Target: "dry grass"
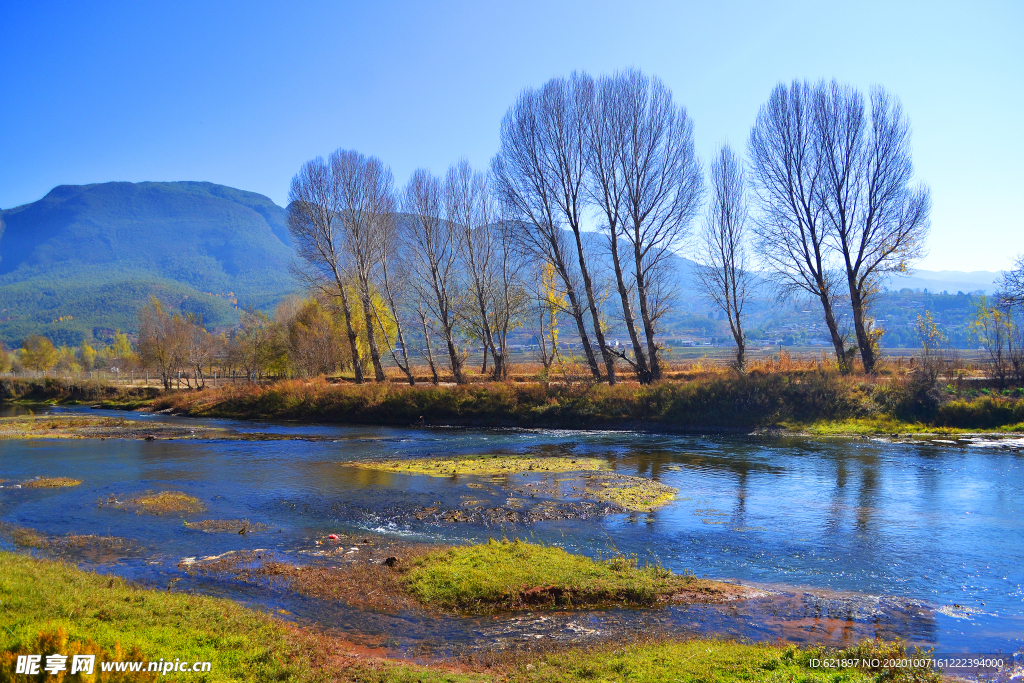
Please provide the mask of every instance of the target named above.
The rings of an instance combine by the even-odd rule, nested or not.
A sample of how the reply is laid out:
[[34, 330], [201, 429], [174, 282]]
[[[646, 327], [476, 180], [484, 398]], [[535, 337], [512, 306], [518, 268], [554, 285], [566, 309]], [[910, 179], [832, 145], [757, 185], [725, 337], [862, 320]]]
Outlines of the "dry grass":
[[83, 481], [65, 477], [38, 477], [22, 484], [23, 488], [54, 488], [71, 487], [80, 485]]
[[112, 493], [107, 499], [100, 501], [100, 506], [107, 506], [134, 512], [138, 514], [150, 514], [157, 515], [178, 513], [183, 514], [196, 514], [206, 510], [206, 506], [198, 499], [183, 492], [177, 491], [161, 491], [159, 492], [146, 492], [137, 496], [122, 501]]

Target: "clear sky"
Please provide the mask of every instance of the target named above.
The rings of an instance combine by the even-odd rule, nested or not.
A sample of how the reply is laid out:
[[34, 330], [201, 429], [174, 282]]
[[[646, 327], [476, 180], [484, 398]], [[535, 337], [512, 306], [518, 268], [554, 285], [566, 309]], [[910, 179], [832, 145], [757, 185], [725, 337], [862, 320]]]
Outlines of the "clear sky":
[[569, 2], [530, 0], [475, 2], [149, 2], [59, 3], [0, 1], [0, 207], [7, 208], [39, 199], [55, 185], [124, 180], [205, 180], [263, 193], [283, 206], [291, 177], [305, 160], [343, 146], [376, 155], [391, 166], [400, 185], [421, 165], [439, 173], [461, 156], [482, 167], [496, 150], [500, 119], [522, 89], [580, 68], [596, 75], [631, 66], [662, 77], [693, 116], [698, 150], [705, 160], [722, 141], [743, 149], [757, 110], [779, 80], [837, 78], [864, 89], [879, 83], [899, 97], [912, 121], [916, 174], [932, 187], [934, 207], [930, 254], [919, 267], [936, 270], [997, 270], [1009, 266], [1011, 256], [1024, 250], [1024, 100], [1024, 2], [900, 2]]

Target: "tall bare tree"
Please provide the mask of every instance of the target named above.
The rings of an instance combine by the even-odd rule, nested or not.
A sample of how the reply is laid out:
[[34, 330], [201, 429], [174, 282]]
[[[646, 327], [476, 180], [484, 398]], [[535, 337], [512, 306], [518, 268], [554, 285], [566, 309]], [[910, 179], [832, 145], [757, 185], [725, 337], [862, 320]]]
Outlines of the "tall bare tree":
[[517, 243], [518, 227], [516, 223], [499, 215], [495, 224], [489, 226], [495, 245], [491, 279], [495, 288], [491, 298], [492, 336], [495, 347], [499, 351], [500, 364], [496, 362], [494, 379], [507, 379], [510, 367], [508, 345], [508, 335], [516, 328], [522, 325], [528, 312], [529, 300], [524, 275], [528, 268], [529, 257]]
[[380, 291], [385, 301], [387, 310], [384, 315], [390, 315], [391, 321], [382, 320], [382, 312], [379, 307], [373, 306], [375, 322], [382, 331], [394, 324], [395, 335], [394, 342], [386, 332], [382, 336], [395, 363], [405, 375], [410, 387], [416, 384], [410, 361], [404, 322], [407, 306], [401, 295], [409, 290], [410, 275], [401, 241], [395, 214], [392, 210], [388, 214], [378, 217], [379, 222], [378, 227], [381, 233], [379, 237], [380, 247], [375, 275], [376, 289]]
[[823, 171], [818, 188], [831, 239], [840, 255], [849, 290], [855, 332], [865, 372], [872, 373], [876, 363], [878, 331], [873, 330], [868, 311], [871, 297], [878, 289], [885, 274], [908, 271], [911, 263], [922, 256], [929, 227], [930, 196], [927, 187], [910, 187], [913, 170], [910, 146], [910, 127], [899, 103], [881, 88], [872, 89], [870, 114], [866, 113], [863, 95], [852, 88], [834, 82], [816, 87], [815, 108], [815, 140]]
[[745, 343], [743, 327], [743, 311], [752, 290], [752, 275], [747, 258], [746, 237], [748, 214], [745, 180], [741, 161], [728, 145], [723, 145], [711, 166], [711, 200], [698, 244], [699, 264], [697, 269], [698, 283], [705, 294], [726, 316], [737, 350], [735, 367], [738, 371], [743, 372], [745, 361]]
[[615, 105], [622, 108], [625, 130], [617, 162], [622, 170], [621, 232], [632, 254], [632, 275], [645, 338], [649, 376], [640, 380], [655, 381], [663, 377], [656, 336], [660, 319], [668, 309], [673, 287], [670, 258], [683, 246], [691, 223], [698, 211], [703, 193], [703, 175], [694, 149], [692, 123], [683, 107], [675, 105], [671, 92], [659, 79], [645, 76], [635, 69], [616, 75], [621, 81]]
[[402, 208], [409, 218], [404, 224], [405, 232], [404, 242], [409, 253], [408, 258], [413, 275], [410, 280], [411, 287], [426, 310], [420, 317], [432, 365], [432, 353], [429, 346], [430, 336], [428, 329], [426, 311], [436, 320], [446, 347], [450, 366], [456, 383], [463, 384], [467, 381], [463, 370], [464, 357], [455, 339], [456, 318], [454, 301], [458, 298], [458, 242], [453, 223], [442, 219], [443, 205], [441, 181], [425, 170], [421, 169], [414, 172], [402, 196]]
[[295, 272], [309, 287], [321, 292], [330, 300], [338, 302], [344, 322], [356, 384], [363, 383], [362, 365], [353, 315], [354, 311], [350, 295], [352, 278], [347, 251], [344, 246], [345, 234], [340, 217], [343, 202], [340, 183], [341, 176], [340, 169], [335, 168], [336, 160], [332, 155], [330, 163], [319, 157], [305, 163], [292, 181], [289, 195], [288, 226], [301, 262], [295, 266]]
[[493, 227], [497, 217], [496, 208], [489, 190], [486, 176], [481, 172], [473, 170], [468, 161], [462, 160], [449, 169], [444, 186], [445, 220], [453, 226], [457, 236], [458, 251], [465, 284], [464, 289], [467, 302], [461, 312], [468, 326], [478, 330], [484, 350], [485, 364], [488, 353], [494, 361], [494, 375], [499, 378], [503, 372], [503, 358], [505, 350], [497, 343], [492, 315], [495, 294], [499, 283], [495, 281], [495, 271], [500, 254], [500, 245], [496, 243]]
[[829, 230], [821, 199], [824, 169], [816, 141], [814, 114], [814, 90], [808, 82], [794, 81], [790, 86], [779, 83], [759, 111], [749, 139], [751, 182], [760, 209], [753, 224], [756, 248], [761, 261], [778, 279], [782, 293], [804, 292], [818, 299], [822, 306], [824, 318], [841, 371], [849, 372], [853, 349], [847, 353], [845, 339], [836, 316], [837, 277], [828, 239]]
[[550, 186], [549, 193], [557, 207], [561, 218], [572, 233], [580, 277], [590, 315], [592, 328], [604, 363], [609, 384], [616, 384], [615, 355], [606, 342], [592, 270], [594, 254], [589, 254], [582, 232], [583, 215], [588, 199], [586, 182], [590, 142], [590, 124], [594, 105], [595, 87], [593, 79], [585, 74], [575, 72], [567, 78], [550, 79], [541, 89], [538, 97], [540, 132], [540, 162], [548, 168], [545, 176]]
[[395, 203], [392, 172], [378, 159], [350, 150], [338, 150], [331, 154], [331, 169], [337, 176], [340, 198], [340, 216], [344, 232], [344, 246], [349, 254], [364, 318], [368, 349], [376, 381], [383, 382], [387, 379], [381, 363], [377, 335], [378, 324], [374, 311], [374, 272], [379, 266], [389, 225], [394, 219]]
[[[580, 129], [582, 121], [576, 96], [584, 97], [585, 77], [577, 77], [577, 93], [566, 82], [553, 82], [540, 91], [529, 89], [523, 92], [503, 119], [500, 136], [501, 148], [491, 164], [496, 192], [505, 209], [506, 215], [520, 227], [522, 241], [537, 260], [551, 263], [562, 281], [568, 301], [568, 311], [573, 317], [587, 363], [594, 378], [600, 379], [601, 375], [588, 330], [585, 309], [590, 309], [592, 321], [596, 321], [596, 307], [590, 306], [586, 282], [589, 275], [578, 230], [585, 166], [585, 130]], [[575, 247], [567, 244], [564, 227], [567, 223], [577, 239]], [[573, 112], [564, 111], [571, 105]], [[581, 281], [584, 294], [580, 295]]]
[[625, 351], [609, 350], [631, 365], [640, 382], [650, 382], [651, 375], [636, 319], [634, 298], [636, 286], [631, 277], [631, 255], [622, 251], [626, 240], [621, 236], [623, 200], [626, 187], [623, 177], [626, 169], [621, 160], [630, 128], [626, 108], [621, 105], [627, 97], [628, 81], [619, 75], [603, 77], [598, 81], [594, 103], [590, 110], [588, 129], [589, 136], [588, 147], [589, 188], [591, 200], [599, 207], [600, 219], [608, 240], [608, 248], [620, 302], [622, 319], [629, 337], [633, 351], [632, 358]]

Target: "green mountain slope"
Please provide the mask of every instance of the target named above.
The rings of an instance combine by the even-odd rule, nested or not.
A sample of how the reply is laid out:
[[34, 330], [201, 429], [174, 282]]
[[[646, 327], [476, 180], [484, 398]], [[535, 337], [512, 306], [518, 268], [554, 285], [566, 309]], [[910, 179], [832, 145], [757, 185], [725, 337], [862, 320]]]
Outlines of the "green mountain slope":
[[174, 309], [200, 313], [211, 326], [232, 324], [238, 320], [238, 308], [249, 305], [267, 309], [296, 287], [287, 269], [293, 255], [286, 227], [286, 211], [262, 195], [204, 182], [134, 183], [117, 182], [82, 186], [59, 186], [37, 202], [0, 212], [0, 338], [9, 344], [29, 334], [42, 333], [61, 343], [76, 344], [95, 335], [103, 338], [110, 329], [134, 330], [136, 322], [135, 312], [154, 294]]

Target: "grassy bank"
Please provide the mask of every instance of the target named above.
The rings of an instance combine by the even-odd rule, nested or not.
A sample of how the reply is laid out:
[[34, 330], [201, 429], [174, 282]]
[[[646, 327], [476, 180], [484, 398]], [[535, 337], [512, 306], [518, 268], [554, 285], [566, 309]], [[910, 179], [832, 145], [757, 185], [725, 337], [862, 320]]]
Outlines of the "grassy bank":
[[[97, 654], [97, 662], [118, 659], [137, 661], [182, 660], [211, 662], [211, 671], [204, 675], [190, 674], [178, 676], [189, 680], [304, 681], [334, 680], [330, 667], [347, 661], [333, 661], [331, 643], [273, 618], [244, 608], [228, 600], [142, 589], [118, 579], [85, 572], [64, 564], [0, 551], [0, 624], [0, 681], [14, 680], [16, 654]], [[417, 680], [418, 667], [399, 667], [392, 673], [385, 663], [369, 663], [352, 680]], [[424, 672], [424, 680], [472, 680], [449, 678]], [[123, 680], [147, 680], [147, 676], [132, 673]]]
[[416, 558], [402, 580], [407, 590], [425, 605], [464, 611], [488, 611], [498, 609], [521, 609], [539, 606], [568, 607], [616, 604], [651, 606], [666, 601], [719, 602], [743, 595], [741, 588], [688, 575], [680, 576], [660, 567], [638, 566], [635, 558], [617, 557], [602, 561], [568, 553], [561, 549], [517, 541], [491, 541], [485, 544], [450, 548]]
[[167, 394], [154, 400], [152, 407], [197, 416], [328, 421], [392, 425], [437, 424], [498, 427], [537, 427], [679, 431], [708, 429], [809, 428], [817, 425], [860, 424], [873, 433], [916, 432], [954, 429], [1024, 431], [1024, 399], [1017, 392], [1009, 396], [963, 396], [921, 383], [912, 377], [877, 378], [871, 381], [823, 370], [788, 372], [735, 374], [711, 373], [683, 381], [666, 381], [653, 385], [557, 385], [500, 383], [468, 386], [334, 385], [321, 380], [284, 381], [269, 385], [231, 386], [215, 391]]
[[357, 385], [332, 383], [324, 380], [287, 380], [269, 384], [233, 384], [214, 389], [160, 393], [154, 388], [108, 387], [47, 381], [4, 380], [0, 385], [0, 400], [94, 403], [109, 407], [165, 410], [194, 416], [251, 419], [275, 419], [404, 426], [439, 424], [484, 427], [531, 427], [676, 431], [783, 428], [825, 433], [904, 433], [951, 430], [1024, 431], [1024, 395], [1021, 391], [959, 390], [930, 383], [911, 373], [878, 377], [844, 376], [826, 368], [750, 372], [744, 375], [713, 369], [648, 386], [591, 384], [495, 383], [460, 386], [407, 385], [391, 383]]
[[553, 651], [546, 655], [521, 655], [473, 665], [424, 667], [366, 655], [341, 640], [309, 632], [223, 599], [138, 588], [121, 580], [86, 572], [64, 564], [0, 551], [0, 673], [0, 681], [16, 680], [13, 670], [17, 654], [96, 654], [98, 663], [118, 658], [135, 661], [182, 660], [211, 662], [211, 670], [204, 674], [106, 676], [100, 680], [277, 681], [348, 681], [354, 683], [579, 683], [597, 680], [649, 683], [675, 681], [789, 681], [866, 683], [870, 681], [938, 681], [938, 676], [921, 671], [825, 670], [808, 668], [811, 658], [897, 654], [904, 652], [900, 644], [866, 643], [855, 649], [837, 652], [772, 645], [753, 645], [702, 639], [683, 642], [640, 643]]

